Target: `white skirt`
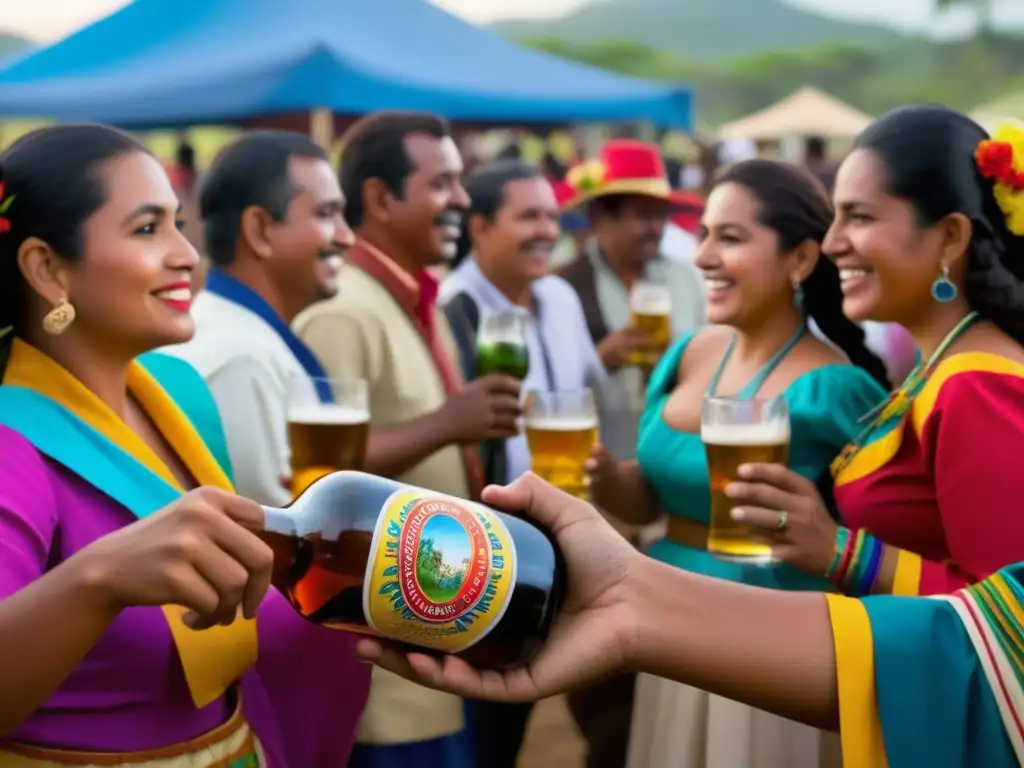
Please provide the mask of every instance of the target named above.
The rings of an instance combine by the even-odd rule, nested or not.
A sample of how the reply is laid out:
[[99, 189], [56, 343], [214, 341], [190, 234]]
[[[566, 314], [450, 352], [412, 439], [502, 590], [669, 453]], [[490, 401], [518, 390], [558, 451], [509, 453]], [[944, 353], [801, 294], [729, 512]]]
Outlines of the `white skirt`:
[[638, 678], [632, 722], [627, 768], [842, 768], [839, 734], [823, 731], [662, 678], [641, 674]]

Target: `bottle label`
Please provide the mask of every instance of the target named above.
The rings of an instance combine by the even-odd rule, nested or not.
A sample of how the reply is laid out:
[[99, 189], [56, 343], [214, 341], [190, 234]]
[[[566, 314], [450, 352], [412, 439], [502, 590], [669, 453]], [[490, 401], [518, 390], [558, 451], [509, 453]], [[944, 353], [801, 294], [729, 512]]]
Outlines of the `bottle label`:
[[517, 567], [514, 543], [505, 525], [495, 513], [481, 505], [417, 489], [402, 489], [392, 494], [385, 503], [373, 535], [364, 585], [363, 606], [368, 625], [380, 634], [401, 642], [448, 653], [461, 652], [483, 639], [502, 618], [513, 592]]

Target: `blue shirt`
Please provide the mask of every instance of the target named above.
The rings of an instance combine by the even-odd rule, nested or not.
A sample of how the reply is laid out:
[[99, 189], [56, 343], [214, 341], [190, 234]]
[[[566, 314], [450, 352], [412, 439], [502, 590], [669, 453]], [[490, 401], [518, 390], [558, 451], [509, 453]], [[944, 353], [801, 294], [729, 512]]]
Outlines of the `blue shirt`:
[[[529, 352], [529, 371], [523, 383], [524, 391], [570, 391], [590, 387], [600, 405], [607, 383], [607, 375], [600, 361], [588, 330], [580, 301], [574, 289], [562, 278], [549, 274], [535, 281], [530, 287], [534, 306], [527, 319], [527, 337]], [[466, 258], [445, 280], [440, 288], [439, 301], [442, 305], [464, 292], [477, 304], [481, 317], [491, 314], [525, 310], [516, 305], [486, 278], [473, 258]], [[531, 461], [525, 434], [505, 441], [509, 481], [513, 480], [531, 468]]]

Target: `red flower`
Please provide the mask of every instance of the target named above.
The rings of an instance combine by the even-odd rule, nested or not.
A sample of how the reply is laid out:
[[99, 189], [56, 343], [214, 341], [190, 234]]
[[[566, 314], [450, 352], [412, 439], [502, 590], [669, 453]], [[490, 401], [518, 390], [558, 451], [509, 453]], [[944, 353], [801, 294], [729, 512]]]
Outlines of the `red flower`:
[[983, 177], [1017, 190], [1024, 189], [1024, 173], [1016, 172], [1013, 165], [1013, 147], [1009, 143], [990, 140], [986, 140], [979, 143], [975, 155], [976, 163]]
[[11, 228], [11, 223], [8, 219], [0, 218], [0, 234], [8, 232]]

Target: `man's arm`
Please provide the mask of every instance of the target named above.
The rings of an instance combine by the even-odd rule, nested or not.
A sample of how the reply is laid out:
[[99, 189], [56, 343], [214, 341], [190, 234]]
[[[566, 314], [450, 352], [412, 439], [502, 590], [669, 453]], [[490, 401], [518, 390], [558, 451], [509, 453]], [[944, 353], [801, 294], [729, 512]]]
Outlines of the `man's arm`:
[[451, 433], [451, 421], [445, 418], [443, 408], [425, 416], [395, 426], [372, 429], [367, 452], [365, 471], [386, 477], [396, 477], [411, 469], [436, 452], [455, 442]]
[[[381, 378], [381, 350], [384, 344], [383, 331], [377, 333], [365, 323], [350, 315], [327, 311], [304, 317], [295, 330], [320, 360], [331, 378], [365, 378], [371, 390]], [[395, 477], [404, 473], [454, 441], [451, 421], [445, 418], [443, 409], [398, 425], [371, 428], [364, 468], [366, 472], [386, 477]]]

